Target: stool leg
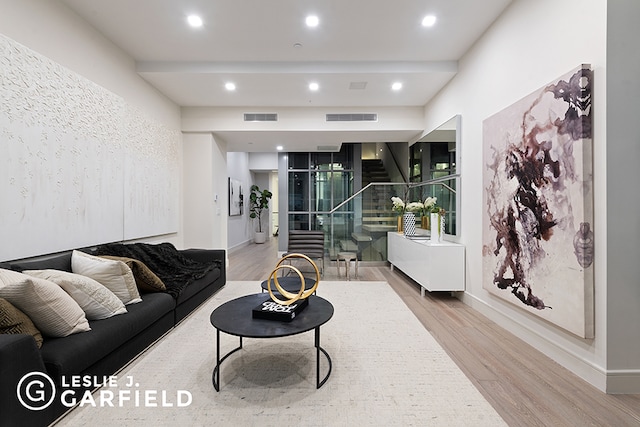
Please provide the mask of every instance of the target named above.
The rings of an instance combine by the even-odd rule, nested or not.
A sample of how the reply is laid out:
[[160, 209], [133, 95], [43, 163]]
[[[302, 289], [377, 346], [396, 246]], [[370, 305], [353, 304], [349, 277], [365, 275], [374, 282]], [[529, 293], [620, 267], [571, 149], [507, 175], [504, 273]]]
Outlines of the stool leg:
[[336, 261], [337, 265], [337, 272], [339, 278], [340, 276], [340, 260], [339, 257]]
[[346, 259], [348, 260], [345, 260], [346, 268], [346, 278], [348, 282], [350, 279], [350, 271], [349, 273], [350, 267], [350, 260]]
[[355, 278], [358, 279], [358, 260], [356, 256], [355, 263]]

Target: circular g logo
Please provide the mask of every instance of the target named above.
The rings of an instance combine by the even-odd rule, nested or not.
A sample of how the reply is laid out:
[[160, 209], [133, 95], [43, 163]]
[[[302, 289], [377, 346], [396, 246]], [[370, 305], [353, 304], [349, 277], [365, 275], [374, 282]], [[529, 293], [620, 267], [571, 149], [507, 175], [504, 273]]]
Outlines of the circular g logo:
[[54, 399], [56, 391], [55, 384], [49, 376], [40, 372], [31, 372], [23, 376], [18, 383], [16, 392], [19, 401], [25, 408], [36, 411], [42, 410], [50, 406]]

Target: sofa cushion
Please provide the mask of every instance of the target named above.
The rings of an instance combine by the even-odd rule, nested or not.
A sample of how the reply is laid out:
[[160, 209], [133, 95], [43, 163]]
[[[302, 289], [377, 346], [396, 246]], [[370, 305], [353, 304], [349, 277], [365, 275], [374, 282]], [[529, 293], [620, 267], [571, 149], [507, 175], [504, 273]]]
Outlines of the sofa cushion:
[[102, 284], [115, 294], [125, 305], [139, 303], [141, 300], [132, 271], [126, 264], [121, 261], [107, 259], [96, 256], [90, 255], [80, 251], [74, 250], [71, 258], [72, 272], [87, 276]]
[[54, 337], [63, 337], [75, 333], [89, 331], [90, 327], [83, 311], [75, 301], [55, 283], [6, 269], [0, 269], [0, 297], [5, 298], [28, 316], [43, 334]]
[[103, 319], [127, 312], [123, 302], [112, 292], [100, 283], [86, 276], [57, 270], [48, 269], [46, 270], [26, 270], [22, 273], [35, 277], [47, 280], [57, 284], [75, 300], [85, 313], [88, 320], [96, 320]]
[[53, 269], [71, 272], [71, 251], [66, 251], [58, 253], [42, 256], [36, 258], [23, 260], [10, 261], [11, 269], [17, 271], [30, 270]]
[[135, 280], [137, 286], [140, 291], [149, 292], [165, 292], [166, 288], [161, 279], [142, 262], [133, 258], [104, 255], [100, 258], [103, 258], [122, 261], [132, 270]]
[[218, 268], [214, 268], [207, 272], [205, 276], [193, 282], [187, 287], [183, 291], [177, 298], [177, 304], [180, 305], [185, 301], [191, 298], [196, 294], [197, 294], [220, 278], [221, 274], [221, 270]]
[[138, 334], [142, 333], [161, 318], [171, 312], [175, 306], [175, 300], [169, 295], [165, 293], [151, 293], [145, 294], [142, 303], [127, 306], [127, 313], [106, 319], [91, 321], [91, 332], [84, 334], [73, 335], [62, 339], [46, 339], [41, 349], [42, 358], [50, 375], [57, 378], [61, 375], [78, 375], [102, 359], [108, 356], [129, 340], [135, 339]]
[[0, 334], [27, 334], [33, 336], [38, 347], [41, 347], [43, 340], [42, 334], [40, 332], [35, 326], [29, 317], [4, 298], [0, 298]]

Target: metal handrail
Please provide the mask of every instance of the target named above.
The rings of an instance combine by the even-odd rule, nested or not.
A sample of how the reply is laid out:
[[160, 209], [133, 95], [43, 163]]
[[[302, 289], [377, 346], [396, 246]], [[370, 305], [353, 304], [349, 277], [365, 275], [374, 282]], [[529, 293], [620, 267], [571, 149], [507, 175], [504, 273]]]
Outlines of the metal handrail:
[[407, 183], [403, 182], [399, 183], [389, 183], [385, 182], [379, 183], [370, 183], [333, 208], [329, 213], [330, 214], [334, 213], [337, 210], [371, 187], [379, 185], [380, 186], [392, 186], [397, 185], [406, 186], [408, 189], [420, 187], [426, 185], [430, 185], [439, 184], [446, 188], [455, 194], [456, 192], [454, 189], [443, 183], [450, 180], [462, 176], [459, 174], [452, 174], [446, 176], [425, 181], [418, 183]]

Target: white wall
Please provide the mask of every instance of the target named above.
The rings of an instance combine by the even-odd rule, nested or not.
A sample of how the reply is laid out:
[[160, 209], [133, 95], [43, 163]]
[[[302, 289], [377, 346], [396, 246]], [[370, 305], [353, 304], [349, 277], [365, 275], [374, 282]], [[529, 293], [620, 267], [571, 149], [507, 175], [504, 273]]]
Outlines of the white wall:
[[228, 176], [241, 182], [244, 201], [243, 214], [240, 216], [228, 216], [228, 233], [227, 244], [229, 249], [248, 243], [253, 239], [253, 222], [249, 216], [249, 201], [250, 187], [254, 183], [249, 169], [249, 153], [229, 152], [227, 154]]
[[[272, 192], [272, 198], [269, 205], [269, 212], [264, 214], [264, 228], [267, 232], [267, 239], [271, 239], [273, 235], [278, 229], [279, 224], [278, 211], [278, 203], [279, 199], [278, 188], [278, 153], [269, 153], [253, 152], [249, 154], [249, 168], [254, 174], [255, 183], [262, 189], [267, 189]], [[259, 179], [262, 184], [258, 183]]]
[[278, 156], [276, 152], [271, 153], [251, 152], [249, 155], [249, 169], [252, 171], [276, 171], [278, 167]]
[[209, 132], [200, 134], [183, 134], [184, 146], [183, 155], [184, 159], [183, 180], [184, 230], [183, 234], [184, 246], [191, 248], [227, 248], [228, 191], [226, 149], [224, 143], [216, 140]]
[[[257, 222], [249, 217], [249, 201], [250, 187], [255, 184], [261, 189], [271, 189], [271, 172], [278, 169], [278, 153], [259, 153], [227, 152], [227, 168], [229, 177], [241, 181], [244, 197], [244, 210], [242, 216], [228, 216], [228, 231], [227, 248], [231, 249], [238, 248], [253, 241], [254, 231], [257, 227]], [[274, 205], [272, 200], [268, 212], [263, 212], [263, 230], [267, 230], [267, 239], [271, 237], [271, 213]]]
[[[258, 186], [260, 190], [266, 190], [273, 191], [271, 188], [271, 172], [252, 172], [254, 184]], [[271, 218], [274, 207], [274, 201], [272, 198], [269, 203], [269, 209], [263, 212], [261, 220], [262, 222], [262, 230], [267, 233], [267, 241], [272, 237], [271, 228], [272, 230], [271, 222], [272, 222]], [[252, 222], [252, 229], [258, 229], [257, 219]]]
[[[269, 174], [269, 189], [272, 193], [272, 197], [270, 205], [269, 226], [270, 224], [270, 235], [272, 236], [279, 231], [279, 191], [278, 172], [274, 171]], [[277, 161], [277, 155], [276, 157], [276, 163]]]
[[[594, 206], [607, 206], [607, 178], [610, 172], [607, 159], [610, 124], [607, 124], [607, 89], [611, 79], [607, 76], [607, 3], [597, 0], [540, 0], [534, 1], [516, 0], [464, 57], [459, 63], [459, 73], [441, 93], [425, 107], [425, 129], [433, 129], [456, 113], [462, 116], [462, 156], [461, 165], [463, 196], [461, 218], [464, 230], [461, 240], [467, 247], [467, 269], [465, 301], [597, 387], [610, 392], [640, 391], [640, 357], [638, 333], [621, 332], [622, 321], [615, 322], [615, 334], [609, 323], [624, 316], [633, 320], [636, 326], [639, 322], [637, 274], [629, 276], [625, 266], [617, 265], [616, 278], [625, 283], [624, 298], [630, 298], [626, 304], [635, 307], [633, 315], [625, 305], [613, 306], [606, 301], [612, 298], [612, 278], [607, 261], [611, 239], [607, 237], [610, 210], [597, 209], [594, 228], [596, 244], [595, 265], [596, 331], [594, 340], [580, 339], [509, 304], [493, 297], [482, 288], [482, 161], [482, 121], [561, 75], [584, 63], [590, 63], [594, 72]], [[625, 141], [636, 140], [633, 156], [621, 170], [622, 175], [637, 169], [638, 155], [637, 132], [620, 135]], [[636, 197], [623, 223], [620, 234], [629, 222], [635, 222], [633, 245], [638, 241], [637, 218], [638, 205]], [[609, 377], [624, 376], [625, 389], [613, 386]], [[634, 98], [619, 107], [635, 114]], [[635, 48], [635, 73], [627, 77], [637, 80], [638, 56]], [[629, 144], [625, 144], [617, 154], [624, 156]], [[630, 55], [629, 49], [621, 48], [621, 55]], [[609, 8], [615, 3], [619, 7], [625, 2], [609, 2]], [[634, 171], [636, 179], [627, 181], [637, 183], [638, 173]], [[624, 259], [637, 266], [637, 260]], [[638, 252], [629, 247], [627, 254]], [[638, 40], [636, 32], [629, 40]], [[628, 16], [638, 17], [638, 10]], [[630, 124], [638, 118], [629, 118]], [[620, 176], [616, 184], [624, 180]], [[623, 312], [612, 314], [621, 308]]]
[[638, 131], [638, 115], [637, 102], [640, 96], [640, 49], [637, 42], [640, 38], [640, 30], [636, 22], [640, 14], [640, 3], [636, 0], [608, 1], [607, 20], [608, 35], [607, 46], [607, 93], [606, 122], [606, 178], [604, 172], [598, 175], [607, 183], [598, 205], [605, 214], [607, 233], [598, 243], [606, 241], [607, 252], [606, 257], [606, 333], [607, 338], [606, 355], [609, 378], [607, 390], [639, 394], [640, 360], [640, 268], [637, 245], [640, 240], [640, 199], [637, 186], [640, 181], [640, 135]]
[[[321, 131], [348, 130], [372, 130], [376, 131], [395, 130], [421, 130], [420, 107], [396, 107], [366, 108], [367, 111], [371, 110], [378, 113], [378, 122], [326, 122], [325, 113], [353, 113], [355, 108], [347, 108], [307, 107], [303, 108], [291, 107], [260, 107], [261, 111], [276, 112], [278, 116], [278, 122], [260, 122], [248, 123], [243, 121], [243, 114], [248, 111], [246, 107], [191, 107], [183, 109], [183, 129], [189, 131], [244, 131], [248, 130], [259, 131], [299, 131], [317, 130]], [[363, 111], [356, 109], [359, 113]]]

